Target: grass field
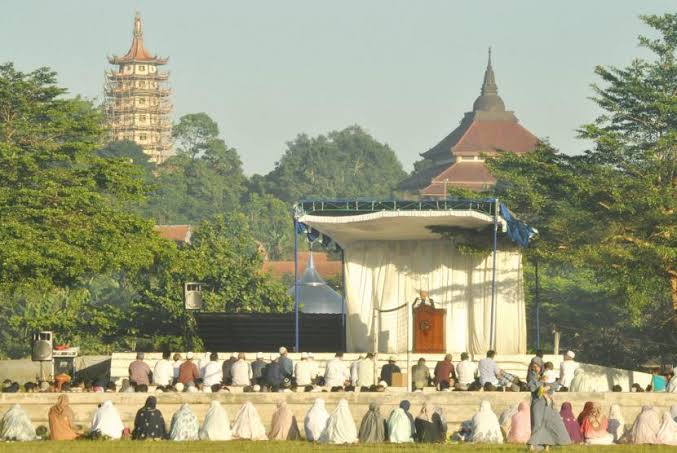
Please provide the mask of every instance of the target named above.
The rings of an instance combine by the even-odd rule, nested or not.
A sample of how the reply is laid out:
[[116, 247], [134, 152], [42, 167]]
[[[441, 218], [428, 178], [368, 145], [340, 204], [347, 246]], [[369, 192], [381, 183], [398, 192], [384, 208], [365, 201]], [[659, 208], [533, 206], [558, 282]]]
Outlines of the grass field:
[[[158, 452], [166, 453], [175, 452], [203, 452], [207, 453], [228, 451], [249, 452], [296, 453], [326, 451], [361, 452], [402, 452], [415, 451], [419, 452], [430, 451], [470, 452], [524, 452], [528, 449], [525, 445], [449, 444], [413, 444], [405, 445], [381, 444], [338, 446], [321, 445], [304, 442], [252, 442], [242, 441], [220, 442], [176, 442], [164, 441], [158, 442], [148, 441], [144, 442], [132, 441], [86, 441], [64, 442], [46, 441], [44, 442], [12, 443], [0, 443], [0, 452], [42, 453], [47, 452], [90, 453], [137, 452], [141, 453]], [[581, 452], [596, 453], [601, 450], [611, 452], [625, 453], [636, 452], [677, 452], [677, 447], [657, 446], [620, 445], [607, 447], [595, 446], [553, 447], [550, 452]]]

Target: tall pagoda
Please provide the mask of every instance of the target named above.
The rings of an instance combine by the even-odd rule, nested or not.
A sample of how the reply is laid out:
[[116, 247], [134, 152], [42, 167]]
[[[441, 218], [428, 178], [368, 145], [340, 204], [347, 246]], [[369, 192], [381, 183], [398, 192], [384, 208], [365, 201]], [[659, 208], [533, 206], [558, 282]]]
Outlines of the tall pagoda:
[[534, 150], [538, 142], [537, 137], [520, 125], [514, 112], [506, 110], [504, 102], [498, 94], [491, 58], [491, 49], [489, 49], [488, 65], [485, 72], [480, 95], [474, 102], [472, 111], [465, 114], [458, 127], [436, 145], [421, 155], [424, 159], [417, 165], [420, 170], [414, 172], [398, 186], [398, 190], [409, 195], [425, 197], [446, 197], [450, 187], [457, 187], [478, 191], [492, 187], [496, 181], [487, 168], [484, 157], [494, 155], [502, 151], [509, 151], [519, 154]]
[[159, 71], [159, 67], [166, 64], [168, 59], [151, 54], [144, 46], [142, 24], [139, 12], [135, 17], [132, 43], [128, 52], [123, 56], [113, 56], [108, 58], [110, 64], [117, 65], [117, 69], [106, 71], [105, 96], [105, 108], [111, 140], [130, 140], [136, 142], [150, 158], [153, 162], [160, 163], [170, 156], [172, 151], [170, 114], [172, 107], [169, 97], [171, 92], [167, 85], [169, 73]]

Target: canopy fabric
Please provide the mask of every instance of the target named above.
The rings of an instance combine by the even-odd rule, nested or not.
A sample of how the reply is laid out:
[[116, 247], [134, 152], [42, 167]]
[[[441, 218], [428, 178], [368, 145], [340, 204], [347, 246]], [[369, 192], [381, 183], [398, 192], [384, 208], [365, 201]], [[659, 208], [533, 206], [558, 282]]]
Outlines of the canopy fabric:
[[[335, 242], [345, 249], [353, 242], [369, 240], [393, 240], [404, 241], [432, 239], [439, 239], [439, 234], [432, 232], [429, 227], [457, 227], [469, 229], [481, 229], [494, 223], [494, 216], [472, 210], [447, 210], [433, 211], [426, 211], [381, 211], [363, 214], [343, 216], [303, 215], [296, 220], [301, 223], [309, 226], [332, 238]], [[498, 220], [502, 229], [508, 228], [505, 222], [500, 216]]]
[[[378, 335], [378, 352], [405, 352], [407, 344], [406, 308], [379, 314], [378, 331], [374, 330], [374, 308], [385, 310], [396, 308], [405, 303], [411, 304], [421, 290], [427, 290], [438, 308], [446, 309], [445, 326], [446, 351], [482, 353], [490, 348], [492, 273], [492, 255], [480, 258], [460, 254], [452, 243], [439, 240], [422, 241], [363, 241], [354, 243], [344, 251], [347, 317], [347, 350], [353, 352], [372, 351], [374, 334]], [[496, 279], [496, 319], [500, 320], [496, 327], [496, 350], [502, 354], [526, 354], [526, 320], [522, 276], [521, 254], [517, 251], [498, 251]]]

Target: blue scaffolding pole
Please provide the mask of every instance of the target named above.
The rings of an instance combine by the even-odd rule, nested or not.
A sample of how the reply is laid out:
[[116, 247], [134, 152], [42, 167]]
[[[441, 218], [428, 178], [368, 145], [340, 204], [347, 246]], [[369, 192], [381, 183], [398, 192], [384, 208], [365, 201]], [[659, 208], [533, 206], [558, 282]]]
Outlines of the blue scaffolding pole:
[[294, 218], [294, 305], [295, 327], [295, 352], [300, 352], [300, 334], [299, 311], [300, 293], [298, 273], [298, 222], [296, 218]]
[[494, 350], [496, 349], [496, 274], [497, 248], [498, 224], [498, 199], [494, 199], [493, 245], [492, 256], [492, 290], [491, 297], [490, 338], [489, 347]]

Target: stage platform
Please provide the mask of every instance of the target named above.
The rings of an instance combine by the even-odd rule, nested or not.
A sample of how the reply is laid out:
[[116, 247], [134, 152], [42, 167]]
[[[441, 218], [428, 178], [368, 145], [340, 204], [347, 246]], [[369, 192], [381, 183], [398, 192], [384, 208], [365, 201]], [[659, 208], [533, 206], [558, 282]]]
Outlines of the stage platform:
[[[381, 412], [385, 417], [405, 398], [412, 403], [411, 412], [416, 416], [424, 402], [443, 407], [450, 430], [457, 430], [462, 422], [472, 417], [483, 399], [490, 401], [493, 409], [498, 415], [509, 406], [529, 399], [529, 393], [495, 392], [458, 392], [404, 393], [396, 390], [382, 393], [225, 393], [212, 394], [192, 393], [166, 393], [154, 394], [158, 399], [158, 408], [162, 411], [167, 424], [183, 402], [188, 404], [202, 423], [211, 401], [216, 398], [223, 403], [232, 422], [239, 408], [248, 400], [253, 403], [268, 429], [278, 401], [286, 401], [301, 426], [305, 415], [316, 398], [322, 398], [326, 401], [328, 410], [332, 412], [340, 398], [347, 398], [354, 420], [358, 426], [370, 403], [377, 400], [381, 405]], [[654, 405], [660, 412], [669, 410], [670, 406], [677, 403], [677, 394], [653, 393], [558, 393], [555, 398], [557, 405], [569, 400], [577, 414], [587, 400], [602, 403], [603, 411], [607, 415], [610, 405], [616, 403], [620, 405], [627, 424], [631, 424], [643, 405]], [[70, 403], [74, 411], [77, 424], [89, 427], [98, 404], [107, 399], [112, 400], [118, 409], [126, 426], [132, 427], [136, 412], [144, 403], [149, 394], [133, 393], [69, 393]], [[49, 407], [56, 402], [58, 394], [13, 394], [1, 393], [0, 398], [0, 414], [5, 412], [12, 404], [19, 404], [26, 410], [35, 426], [48, 424], [47, 418]]]
[[[644, 389], [651, 381], [651, 375], [646, 373], [605, 367], [589, 364], [581, 364], [593, 385], [593, 389], [600, 392], [609, 391], [616, 384], [620, 385], [624, 391], [628, 391], [633, 384], [637, 383]], [[517, 376], [521, 379], [526, 379], [528, 365], [534, 355], [505, 355], [497, 354], [495, 360], [501, 369]], [[110, 379], [120, 385], [121, 380], [128, 377], [128, 365], [135, 359], [136, 353], [112, 353]], [[378, 354], [376, 363], [377, 377], [380, 373], [381, 367], [386, 364], [389, 356], [396, 356], [397, 364], [404, 373], [406, 366], [407, 354]], [[410, 353], [410, 366], [414, 365], [419, 358], [424, 357], [432, 375], [436, 363], [444, 358], [444, 354], [424, 354]], [[323, 374], [326, 362], [334, 357], [334, 353], [313, 353], [321, 374]], [[153, 370], [156, 361], [162, 358], [161, 353], [145, 353], [145, 360]], [[562, 359], [562, 355], [544, 355], [544, 361], [554, 363], [555, 370], [559, 370], [559, 366]], [[355, 353], [345, 353], [343, 359], [348, 365], [359, 358], [361, 354]], [[231, 352], [219, 352], [219, 362], [231, 357]], [[301, 354], [290, 352], [289, 357], [296, 363], [300, 358]], [[453, 353], [453, 364], [459, 363], [461, 352]], [[205, 353], [195, 353], [195, 362], [199, 364], [199, 360], [204, 358]], [[470, 360], [477, 362], [485, 355], [471, 355]], [[246, 354], [247, 361], [253, 361], [256, 354]], [[266, 360], [270, 357], [271, 352], [263, 352]], [[186, 354], [181, 352], [183, 358]]]

